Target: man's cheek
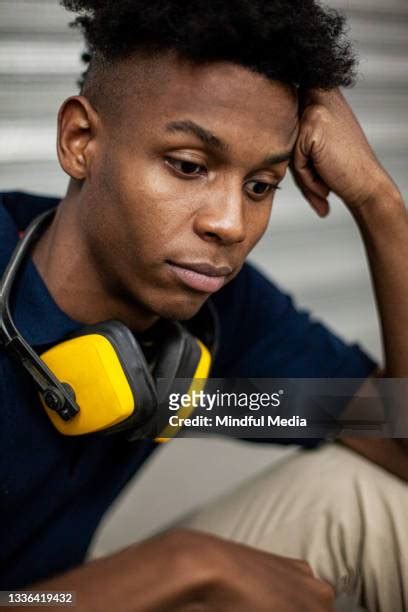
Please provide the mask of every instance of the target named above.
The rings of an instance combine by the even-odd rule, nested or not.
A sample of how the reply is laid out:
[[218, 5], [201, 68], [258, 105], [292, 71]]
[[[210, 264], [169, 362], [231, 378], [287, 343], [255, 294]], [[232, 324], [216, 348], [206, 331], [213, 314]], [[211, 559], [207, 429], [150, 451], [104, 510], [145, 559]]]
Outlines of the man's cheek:
[[248, 233], [250, 237], [249, 245], [247, 254], [249, 254], [262, 238], [267, 230], [271, 214], [271, 208], [262, 218], [258, 223], [252, 222], [254, 223], [250, 224]]

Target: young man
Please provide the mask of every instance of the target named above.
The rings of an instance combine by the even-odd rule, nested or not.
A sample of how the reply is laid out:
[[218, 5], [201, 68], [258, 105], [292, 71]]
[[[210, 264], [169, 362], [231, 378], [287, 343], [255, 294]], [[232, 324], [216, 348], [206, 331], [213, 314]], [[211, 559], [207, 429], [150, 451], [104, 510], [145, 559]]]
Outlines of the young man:
[[[58, 157], [70, 180], [68, 191], [17, 279], [12, 301], [13, 318], [22, 335], [39, 354], [85, 324], [116, 319], [127, 325], [139, 339], [147, 338], [164, 318], [192, 323], [210, 302], [219, 318], [220, 335], [212, 375], [216, 377], [315, 377], [364, 378], [379, 375], [378, 366], [355, 345], [349, 346], [295, 310], [290, 300], [244, 261], [267, 227], [274, 194], [290, 165], [300, 189], [319, 215], [326, 216], [330, 190], [338, 195], [353, 215], [366, 245], [381, 318], [385, 353], [384, 376], [402, 378], [408, 375], [408, 221], [401, 194], [377, 160], [338, 87], [352, 82], [354, 59], [343, 34], [344, 20], [310, 0], [201, 2], [180, 7], [179, 2], [134, 1], [101, 2], [65, 0], [65, 7], [82, 12], [78, 20], [86, 35], [91, 60], [80, 94], [66, 100], [59, 113]], [[369, 609], [404, 610], [407, 604], [406, 526], [408, 457], [404, 443], [390, 440], [342, 440], [362, 456], [333, 444], [296, 458], [192, 518], [185, 528], [172, 530], [105, 559], [81, 566], [93, 533], [105, 510], [155, 447], [153, 441], [129, 441], [121, 435], [64, 438], [51, 426], [27, 373], [2, 350], [2, 463], [0, 474], [2, 497], [2, 589], [34, 585], [45, 590], [75, 590], [78, 610], [247, 610], [314, 611], [332, 609], [334, 592], [352, 591]], [[5, 193], [1, 208], [1, 266], [4, 271], [20, 234], [34, 217], [57, 204], [54, 200]], [[245, 332], [236, 333], [245, 321]]]

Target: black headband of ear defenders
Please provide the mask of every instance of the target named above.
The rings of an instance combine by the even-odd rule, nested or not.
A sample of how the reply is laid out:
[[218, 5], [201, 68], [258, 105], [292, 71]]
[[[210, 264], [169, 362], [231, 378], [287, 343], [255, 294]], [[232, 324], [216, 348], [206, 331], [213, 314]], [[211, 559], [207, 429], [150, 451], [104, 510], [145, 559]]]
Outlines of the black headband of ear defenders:
[[80, 411], [75, 399], [75, 393], [69, 384], [60, 382], [20, 334], [13, 321], [10, 310], [9, 301], [15, 278], [25, 258], [34, 244], [41, 234], [43, 229], [51, 220], [55, 213], [55, 208], [42, 214], [32, 221], [25, 232], [23, 237], [18, 243], [7, 266], [0, 283], [0, 345], [7, 351], [24, 367], [35, 383], [46, 406], [57, 413], [65, 422], [71, 419]]

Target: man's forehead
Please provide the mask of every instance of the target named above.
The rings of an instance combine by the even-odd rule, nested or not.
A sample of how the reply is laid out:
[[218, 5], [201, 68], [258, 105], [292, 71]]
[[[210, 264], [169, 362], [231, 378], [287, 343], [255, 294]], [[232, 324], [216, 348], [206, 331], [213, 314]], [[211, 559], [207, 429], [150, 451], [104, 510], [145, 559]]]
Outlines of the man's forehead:
[[297, 93], [294, 87], [267, 78], [244, 67], [228, 62], [214, 62], [200, 64], [169, 54], [153, 57], [129, 58], [118, 67], [117, 80], [126, 80], [126, 110], [139, 116], [142, 112], [147, 120], [153, 120], [160, 116], [169, 120], [182, 117], [200, 116], [207, 121], [224, 122], [228, 115], [230, 121], [246, 122], [247, 128], [252, 123], [254, 129], [278, 130], [283, 131], [289, 139], [297, 124]]

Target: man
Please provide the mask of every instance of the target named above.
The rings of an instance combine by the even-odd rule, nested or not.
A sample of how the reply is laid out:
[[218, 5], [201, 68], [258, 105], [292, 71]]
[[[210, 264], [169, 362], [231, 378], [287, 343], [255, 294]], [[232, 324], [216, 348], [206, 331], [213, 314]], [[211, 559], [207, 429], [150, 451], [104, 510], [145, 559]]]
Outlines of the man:
[[[181, 7], [175, 2], [101, 2], [65, 0], [66, 8], [82, 11], [78, 21], [86, 35], [91, 57], [80, 95], [66, 100], [59, 114], [58, 157], [71, 181], [52, 223], [41, 236], [19, 278], [13, 299], [13, 313], [18, 329], [39, 354], [81, 326], [111, 319], [122, 321], [142, 340], [164, 318], [191, 322], [211, 299], [220, 321], [219, 345], [212, 376], [365, 378], [379, 375], [378, 366], [356, 346], [349, 346], [293, 308], [291, 301], [244, 261], [267, 227], [274, 193], [290, 165], [300, 189], [319, 216], [327, 215], [330, 190], [342, 198], [358, 225], [367, 248], [382, 324], [385, 353], [384, 375], [403, 379], [408, 373], [408, 222], [401, 194], [376, 159], [338, 87], [351, 83], [354, 63], [340, 17], [310, 1], [253, 1], [197, 3]], [[351, 591], [370, 609], [405, 610], [407, 601], [404, 509], [407, 505], [408, 456], [402, 441], [343, 440], [363, 457], [335, 445], [301, 455], [193, 518], [184, 527], [164, 533], [110, 557], [81, 566], [92, 535], [104, 511], [154, 448], [152, 441], [129, 442], [121, 436], [66, 438], [53, 430], [24, 371], [2, 351], [2, 463], [3, 589], [35, 585], [47, 590], [76, 590], [78, 610], [290, 610], [332, 610], [333, 592]], [[57, 202], [9, 193], [2, 198], [2, 265], [4, 270], [19, 235], [31, 219]], [[243, 320], [248, 333], [236, 334]]]

